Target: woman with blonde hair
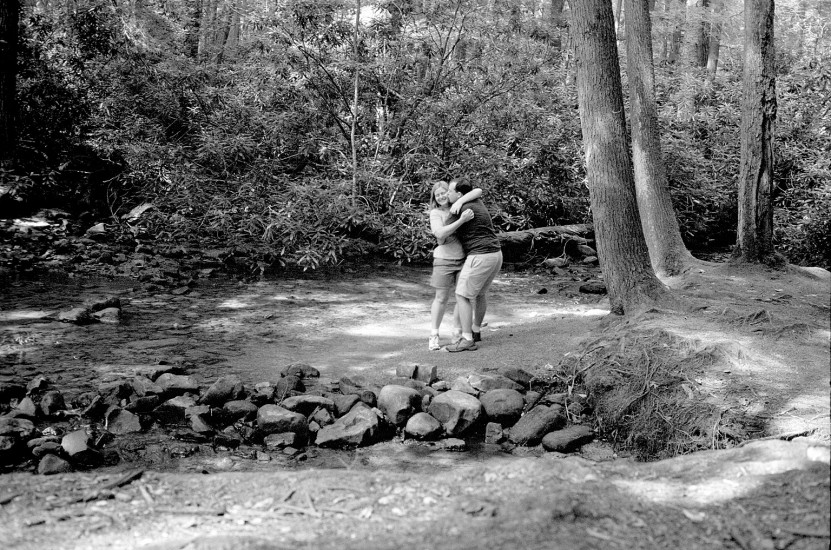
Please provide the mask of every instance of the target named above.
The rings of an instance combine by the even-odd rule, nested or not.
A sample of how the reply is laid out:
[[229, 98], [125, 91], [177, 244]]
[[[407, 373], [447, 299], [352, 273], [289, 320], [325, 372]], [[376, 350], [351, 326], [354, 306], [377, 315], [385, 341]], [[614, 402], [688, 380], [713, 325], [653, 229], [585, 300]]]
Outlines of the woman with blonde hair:
[[[447, 193], [449, 184], [445, 181], [438, 181], [433, 186], [430, 198], [430, 229], [439, 244], [433, 251], [433, 268], [430, 285], [435, 288], [435, 295], [431, 307], [431, 332], [427, 348], [432, 351], [440, 350], [439, 331], [449, 297], [454, 292], [456, 279], [464, 264], [465, 254], [461, 243], [454, 234], [459, 227], [473, 218], [473, 213], [469, 210], [462, 213], [458, 220], [448, 224], [448, 220], [452, 214], [457, 214], [462, 205], [481, 196], [482, 190], [477, 187], [464, 195], [451, 206]], [[453, 340], [460, 338], [461, 332], [458, 311], [454, 310]]]

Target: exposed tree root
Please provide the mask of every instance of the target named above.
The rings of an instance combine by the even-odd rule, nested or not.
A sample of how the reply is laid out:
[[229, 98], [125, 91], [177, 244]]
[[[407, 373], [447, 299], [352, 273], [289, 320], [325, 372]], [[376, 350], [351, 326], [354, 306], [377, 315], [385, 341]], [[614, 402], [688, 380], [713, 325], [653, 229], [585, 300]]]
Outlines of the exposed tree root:
[[763, 426], [736, 408], [731, 407], [703, 393], [699, 378], [715, 365], [728, 366], [744, 357], [739, 346], [720, 343], [707, 343], [700, 340], [681, 337], [659, 328], [639, 329], [634, 321], [614, 327], [603, 336], [586, 343], [580, 354], [566, 358], [561, 366], [560, 371], [573, 373], [573, 383], [585, 387], [600, 431], [620, 449], [633, 452], [639, 459], [657, 459], [700, 450], [731, 447], [763, 430]]

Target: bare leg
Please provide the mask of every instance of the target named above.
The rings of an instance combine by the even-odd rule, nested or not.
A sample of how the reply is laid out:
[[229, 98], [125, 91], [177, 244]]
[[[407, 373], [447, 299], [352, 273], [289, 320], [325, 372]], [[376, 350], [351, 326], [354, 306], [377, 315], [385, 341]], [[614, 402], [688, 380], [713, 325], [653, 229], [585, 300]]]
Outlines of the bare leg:
[[435, 331], [439, 330], [450, 294], [449, 289], [445, 288], [437, 288], [435, 296], [431, 306], [431, 329]]
[[481, 327], [487, 308], [487, 298], [485, 293], [484, 293], [477, 296], [475, 303], [473, 322], [472, 327], [478, 331]]
[[453, 323], [452, 334], [455, 335], [459, 334], [461, 331], [461, 326], [459, 312], [459, 305], [457, 300], [454, 308], [453, 315]]
[[468, 334], [472, 333], [473, 307], [471, 300], [456, 293], [457, 304], [459, 315], [459, 319], [463, 334]]

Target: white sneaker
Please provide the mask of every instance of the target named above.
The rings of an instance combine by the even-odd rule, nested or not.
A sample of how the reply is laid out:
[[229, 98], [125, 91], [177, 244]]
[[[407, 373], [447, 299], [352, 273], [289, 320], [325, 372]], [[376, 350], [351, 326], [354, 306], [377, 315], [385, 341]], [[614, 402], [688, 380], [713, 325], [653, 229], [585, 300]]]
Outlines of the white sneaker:
[[439, 343], [439, 335], [430, 336], [430, 337], [428, 341], [428, 349], [431, 351], [436, 351], [441, 349], [441, 347]]

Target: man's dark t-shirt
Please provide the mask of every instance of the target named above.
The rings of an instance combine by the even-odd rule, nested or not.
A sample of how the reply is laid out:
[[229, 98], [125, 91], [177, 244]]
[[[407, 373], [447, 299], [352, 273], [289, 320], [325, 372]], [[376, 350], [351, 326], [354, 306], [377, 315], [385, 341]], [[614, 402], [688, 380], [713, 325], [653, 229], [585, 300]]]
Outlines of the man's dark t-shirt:
[[[462, 243], [466, 255], [499, 252], [501, 248], [489, 214], [483, 202], [478, 199], [463, 205], [460, 212], [470, 208], [474, 213], [474, 218], [457, 228], [456, 235]], [[453, 216], [448, 220], [449, 224], [457, 220], [459, 216]]]

